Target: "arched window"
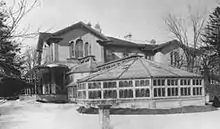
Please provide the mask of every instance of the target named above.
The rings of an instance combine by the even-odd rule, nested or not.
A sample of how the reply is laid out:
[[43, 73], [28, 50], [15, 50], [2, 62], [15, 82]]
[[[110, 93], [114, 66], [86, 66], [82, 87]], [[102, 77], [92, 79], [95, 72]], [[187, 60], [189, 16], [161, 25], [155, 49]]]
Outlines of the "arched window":
[[88, 49], [89, 55], [93, 55], [91, 53], [91, 44], [90, 44]]
[[76, 58], [83, 57], [83, 41], [80, 39], [79, 38], [76, 42], [75, 47], [75, 56]]
[[86, 56], [90, 55], [89, 54], [89, 45], [87, 41], [84, 46], [85, 57]]
[[75, 51], [74, 42], [72, 40], [70, 43], [70, 57], [75, 57]]

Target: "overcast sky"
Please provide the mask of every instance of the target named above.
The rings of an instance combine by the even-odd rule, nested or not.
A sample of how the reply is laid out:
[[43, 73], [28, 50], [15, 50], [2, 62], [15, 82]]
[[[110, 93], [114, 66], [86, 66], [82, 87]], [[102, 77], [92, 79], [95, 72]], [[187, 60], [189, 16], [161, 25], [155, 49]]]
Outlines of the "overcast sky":
[[[217, 6], [216, 0], [40, 0], [39, 6], [33, 9], [21, 22], [21, 27], [30, 25], [30, 31], [34, 31], [40, 27], [42, 32], [46, 30], [51, 29], [50, 31], [53, 32], [73, 24], [78, 21], [89, 22], [93, 24], [99, 23], [102, 29], [104, 34], [116, 37], [123, 37], [129, 33], [133, 34], [132, 35], [132, 39], [141, 41], [154, 39], [158, 42], [164, 42], [170, 40], [171, 38], [167, 30], [163, 20], [165, 16], [169, 13], [174, 13], [178, 15], [183, 15], [187, 14], [187, 6], [190, 5], [195, 8], [204, 9], [211, 11]], [[36, 45], [36, 39], [30, 39], [25, 41], [25, 44], [28, 44], [34, 46]], [[11, 0], [6, 0], [10, 3]], [[32, 0], [27, 1], [31, 3]]]

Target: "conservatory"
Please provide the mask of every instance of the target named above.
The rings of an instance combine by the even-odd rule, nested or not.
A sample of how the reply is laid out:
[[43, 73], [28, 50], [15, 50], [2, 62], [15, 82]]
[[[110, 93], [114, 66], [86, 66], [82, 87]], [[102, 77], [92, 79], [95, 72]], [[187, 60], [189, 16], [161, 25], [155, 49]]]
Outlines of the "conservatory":
[[158, 108], [174, 108], [193, 105], [205, 105], [205, 98], [204, 81], [201, 75], [199, 75], [178, 69], [155, 62], [146, 59], [140, 56], [135, 55], [128, 58], [111, 62], [98, 67], [99, 71], [91, 74], [83, 79], [78, 80], [77, 93], [77, 99], [78, 103], [84, 106], [96, 106], [102, 104], [109, 104], [116, 108], [149, 108], [153, 109]]

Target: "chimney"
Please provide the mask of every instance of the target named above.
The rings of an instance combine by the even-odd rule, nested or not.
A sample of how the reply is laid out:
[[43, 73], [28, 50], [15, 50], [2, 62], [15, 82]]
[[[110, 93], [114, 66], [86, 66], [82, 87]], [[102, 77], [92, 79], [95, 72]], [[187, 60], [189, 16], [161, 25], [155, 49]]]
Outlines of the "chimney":
[[94, 27], [95, 29], [96, 30], [101, 33], [102, 31], [100, 26], [98, 22]]
[[126, 39], [131, 40], [132, 36], [132, 34], [130, 33], [127, 35], [123, 37]]
[[150, 44], [155, 45], [156, 44], [156, 40], [154, 39], [153, 38], [150, 42]]
[[92, 26], [90, 22], [87, 23], [87, 24], [90, 28]]

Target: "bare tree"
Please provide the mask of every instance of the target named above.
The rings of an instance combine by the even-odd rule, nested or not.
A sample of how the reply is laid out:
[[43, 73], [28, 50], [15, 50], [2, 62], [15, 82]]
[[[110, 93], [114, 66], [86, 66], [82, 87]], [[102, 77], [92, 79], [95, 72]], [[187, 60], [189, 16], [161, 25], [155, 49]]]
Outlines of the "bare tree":
[[183, 49], [184, 55], [181, 55], [180, 59], [179, 57], [179, 63], [178, 67], [180, 68], [185, 64], [186, 64], [187, 70], [193, 72], [193, 69], [195, 65], [195, 60], [198, 60], [197, 53], [196, 49], [201, 45], [201, 41], [200, 38], [201, 38], [204, 27], [204, 24], [206, 20], [206, 16], [204, 10], [203, 12], [192, 10], [192, 8], [190, 5], [188, 9], [189, 11], [189, 16], [186, 17], [174, 15], [175, 14], [168, 14], [168, 15], [165, 19], [165, 23], [169, 31], [173, 37], [174, 38], [179, 40], [180, 47]]
[[37, 64], [37, 60], [38, 56], [37, 58], [37, 52], [35, 48], [28, 46], [27, 46], [25, 51], [23, 55], [24, 64], [24, 68], [25, 68], [23, 72], [24, 72], [24, 74], [29, 71], [33, 68], [39, 64]]
[[[38, 30], [35, 32], [28, 32], [30, 27], [28, 26], [24, 28], [20, 28], [20, 30], [19, 31], [20, 23], [25, 16], [33, 9], [38, 6], [39, 1], [37, 0], [32, 0], [32, 1], [29, 5], [28, 0], [14, 0], [12, 6], [7, 6], [3, 9], [7, 15], [8, 16], [7, 21], [7, 26], [8, 26], [10, 31], [8, 33], [9, 38], [30, 38], [28, 37], [32, 38], [33, 36], [37, 36], [38, 32], [39, 32]], [[0, 2], [5, 5], [7, 4], [4, 0]]]
[[34, 2], [29, 5], [27, 0], [14, 0], [13, 4], [11, 6], [6, 3], [8, 1], [2, 0], [0, 0], [0, 32], [1, 30], [0, 37], [0, 67], [1, 71], [3, 71], [4, 76], [11, 76], [20, 77], [21, 73], [23, 69], [22, 65], [23, 61], [23, 57], [19, 55], [21, 55], [21, 41], [28, 37], [32, 37], [37, 36], [38, 32], [32, 33], [28, 33], [29, 27], [20, 28], [20, 23], [25, 16], [37, 5], [38, 0], [31, 0]]

